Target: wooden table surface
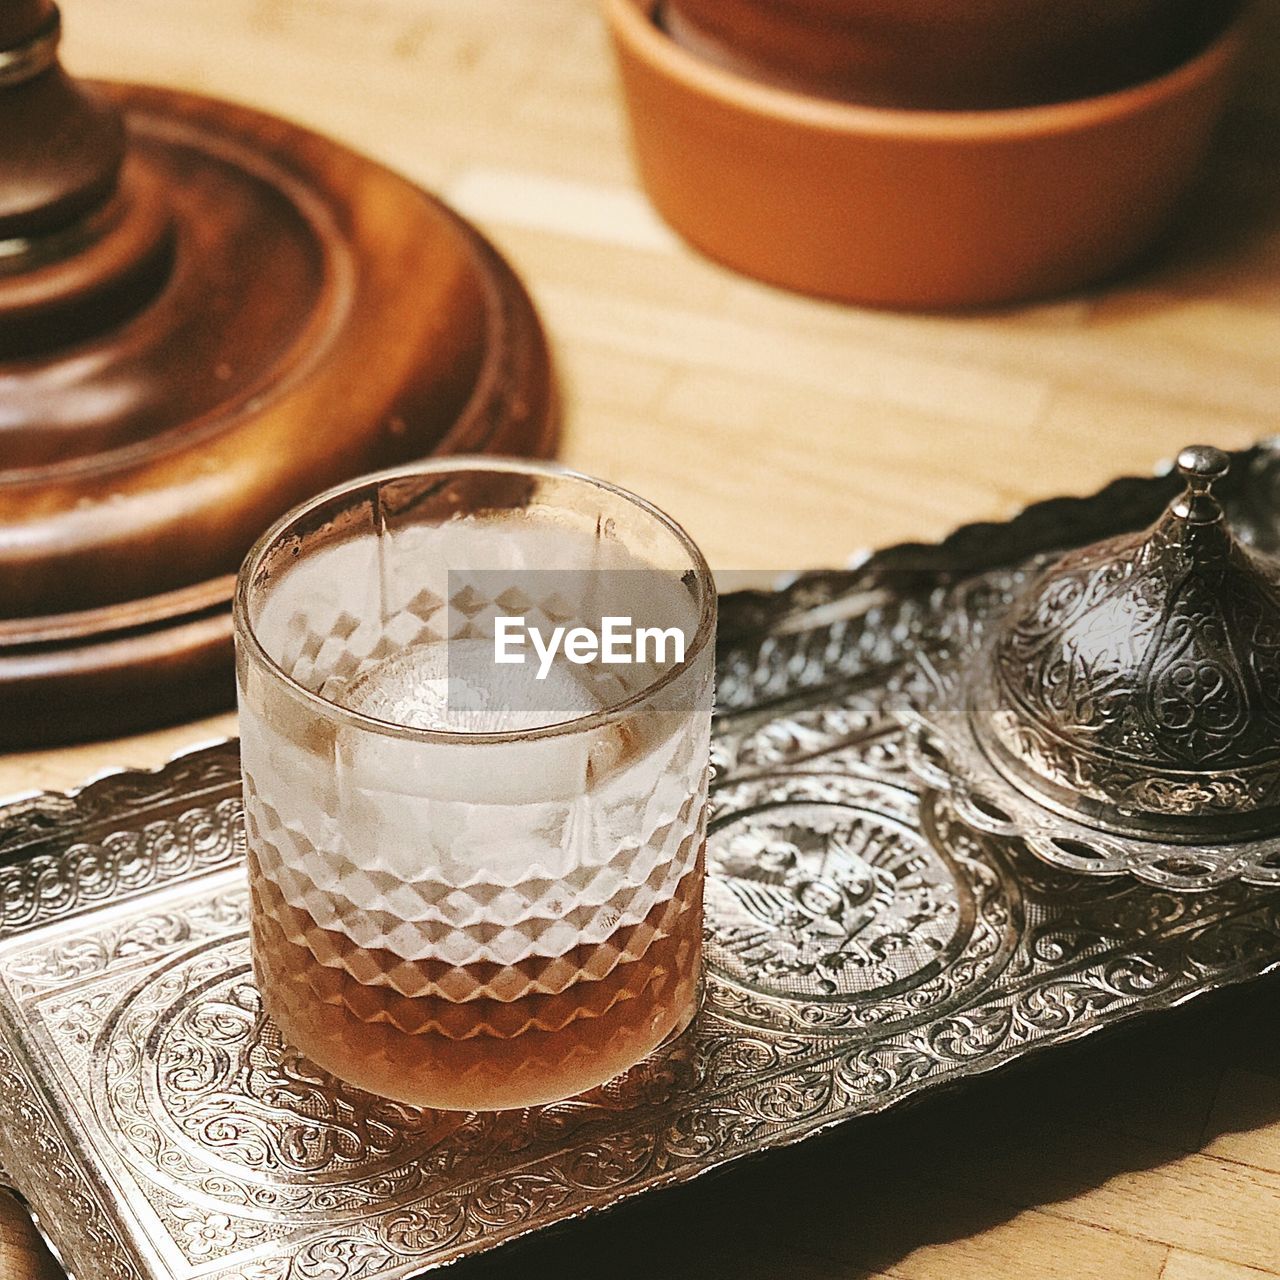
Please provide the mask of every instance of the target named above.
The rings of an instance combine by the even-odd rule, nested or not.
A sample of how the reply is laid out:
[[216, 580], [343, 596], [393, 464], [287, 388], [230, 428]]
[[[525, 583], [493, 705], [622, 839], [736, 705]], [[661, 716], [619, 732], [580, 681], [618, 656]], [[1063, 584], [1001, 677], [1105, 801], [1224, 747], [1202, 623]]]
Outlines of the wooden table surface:
[[[565, 395], [564, 459], [647, 495], [685, 523], [718, 569], [782, 570], [835, 564], [863, 545], [940, 536], [961, 520], [1000, 516], [1041, 495], [1090, 491], [1122, 471], [1147, 471], [1187, 442], [1242, 446], [1280, 426], [1280, 0], [1263, 0], [1254, 51], [1207, 177], [1176, 233], [1144, 269], [1102, 290], [1028, 308], [954, 319], [875, 313], [792, 297], [734, 276], [686, 250], [654, 216], [634, 184], [609, 52], [593, 0], [90, 0], [66, 0], [66, 62], [76, 72], [170, 84], [243, 100], [328, 131], [440, 192], [487, 229], [527, 279], [553, 338]], [[457, 1276], [852, 1277], [1153, 1280], [1245, 1280], [1280, 1275], [1280, 990], [1273, 984], [982, 1086], [970, 1094], [772, 1159], [458, 1269]], [[0, 758], [0, 793], [66, 787], [112, 765], [151, 766], [190, 744], [235, 732], [231, 715], [124, 741]], [[0, 1198], [0, 1278], [58, 1277], [14, 1204]]]

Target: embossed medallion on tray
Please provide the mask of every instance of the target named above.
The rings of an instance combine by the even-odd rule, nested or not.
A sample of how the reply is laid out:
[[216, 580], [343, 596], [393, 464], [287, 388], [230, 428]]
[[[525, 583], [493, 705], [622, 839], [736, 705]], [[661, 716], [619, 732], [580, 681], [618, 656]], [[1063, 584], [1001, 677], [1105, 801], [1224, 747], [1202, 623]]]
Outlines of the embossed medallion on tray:
[[[808, 576], [778, 595], [741, 595], [724, 601], [709, 858], [706, 1000], [693, 1029], [666, 1050], [591, 1096], [524, 1112], [454, 1115], [415, 1111], [337, 1086], [286, 1050], [262, 1012], [249, 970], [237, 752], [231, 743], [179, 759], [159, 773], [110, 776], [73, 797], [40, 796], [0, 809], [0, 1154], [70, 1269], [83, 1280], [391, 1280], [459, 1257], [973, 1076], [1021, 1056], [1280, 967], [1280, 893], [1232, 882], [1192, 896], [1137, 882], [1077, 875], [1034, 858], [1019, 841], [979, 830], [948, 791], [923, 786], [910, 766], [900, 705], [927, 706], [945, 664], [976, 651], [1038, 568], [1037, 556], [1144, 525], [1173, 494], [1170, 480], [1122, 481], [1095, 500], [1044, 504], [1007, 525], [963, 531], [939, 547], [893, 548], [849, 573]], [[1226, 494], [1237, 530], [1256, 546], [1275, 545], [1280, 452], [1261, 448], [1242, 458]]]

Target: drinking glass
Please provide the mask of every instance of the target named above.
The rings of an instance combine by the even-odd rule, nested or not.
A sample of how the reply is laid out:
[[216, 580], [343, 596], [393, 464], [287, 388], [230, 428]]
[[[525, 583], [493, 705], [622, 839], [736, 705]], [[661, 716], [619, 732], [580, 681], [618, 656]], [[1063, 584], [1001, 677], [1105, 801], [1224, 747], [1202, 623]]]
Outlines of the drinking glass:
[[[237, 582], [235, 625], [254, 966], [264, 1005], [290, 1044], [341, 1080], [413, 1105], [462, 1110], [520, 1107], [565, 1098], [617, 1076], [690, 1022], [699, 992], [705, 814], [714, 663], [715, 591], [705, 560], [682, 528], [645, 501], [609, 484], [545, 464], [460, 457], [364, 478], [321, 495], [280, 520], [251, 550]], [[605, 625], [653, 623], [648, 647], [621, 644], [542, 662], [531, 637]], [[523, 626], [499, 662], [498, 633]]]

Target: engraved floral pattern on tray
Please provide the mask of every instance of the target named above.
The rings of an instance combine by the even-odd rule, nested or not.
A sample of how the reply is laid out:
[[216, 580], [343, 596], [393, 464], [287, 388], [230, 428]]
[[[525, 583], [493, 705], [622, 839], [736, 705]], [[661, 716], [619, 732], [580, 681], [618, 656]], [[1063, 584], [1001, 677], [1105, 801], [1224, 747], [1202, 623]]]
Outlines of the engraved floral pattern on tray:
[[[894, 548], [850, 573], [808, 576], [778, 595], [744, 595], [724, 601], [713, 798], [708, 840], [708, 970], [704, 1008], [689, 1034], [595, 1094], [534, 1111], [466, 1116], [413, 1111], [337, 1085], [286, 1049], [261, 1010], [248, 962], [236, 752], [233, 743], [190, 755], [158, 773], [108, 777], [74, 797], [38, 797], [0, 811], [0, 1154], [74, 1273], [128, 1280], [391, 1280], [464, 1255], [965, 1078], [1027, 1053], [1280, 966], [1280, 894], [1229, 886], [1198, 896], [1072, 876], [963, 821], [949, 796], [919, 790], [892, 709], [902, 698], [925, 700], [934, 667], [979, 643], [1039, 552], [1112, 533], [1119, 510], [1137, 526], [1168, 497], [1165, 480], [1126, 481], [1092, 501], [1045, 504], [1008, 525], [962, 532], [936, 548]], [[1278, 454], [1261, 448], [1248, 457], [1235, 498], [1237, 518], [1258, 546], [1272, 540]]]

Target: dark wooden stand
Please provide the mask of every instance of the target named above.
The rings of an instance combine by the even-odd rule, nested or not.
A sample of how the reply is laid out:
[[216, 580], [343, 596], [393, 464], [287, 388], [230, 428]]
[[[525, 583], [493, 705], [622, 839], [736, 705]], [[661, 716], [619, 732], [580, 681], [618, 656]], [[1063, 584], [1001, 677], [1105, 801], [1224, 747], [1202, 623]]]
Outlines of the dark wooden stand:
[[0, 0], [0, 746], [32, 745], [126, 732], [231, 704], [229, 600], [235, 568], [258, 532], [293, 503], [349, 476], [436, 452], [549, 453], [554, 443], [554, 399], [546, 346], [530, 300], [511, 270], [473, 227], [428, 194], [367, 159], [297, 126], [245, 108], [175, 91], [114, 84], [77, 85], [56, 64], [58, 12], [48, 0]]

